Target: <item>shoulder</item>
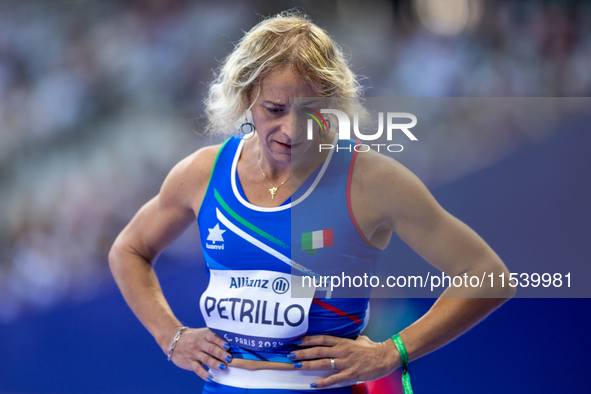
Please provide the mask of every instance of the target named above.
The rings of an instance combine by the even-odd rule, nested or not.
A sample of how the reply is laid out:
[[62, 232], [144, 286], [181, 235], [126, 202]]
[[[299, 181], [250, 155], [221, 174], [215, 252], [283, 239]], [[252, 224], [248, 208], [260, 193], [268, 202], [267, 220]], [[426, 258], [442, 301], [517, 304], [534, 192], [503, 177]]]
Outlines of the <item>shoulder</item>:
[[218, 154], [224, 144], [217, 144], [208, 146], [199, 149], [176, 164], [169, 173], [164, 181], [159, 194], [160, 199], [162, 203], [180, 205], [187, 209], [195, 209], [196, 198], [200, 202], [199, 197], [204, 195]]
[[372, 150], [365, 152], [359, 152], [356, 157], [351, 183], [351, 194], [357, 196], [356, 200], [360, 206], [358, 210], [363, 212], [373, 219], [374, 223], [378, 222], [392, 230], [398, 222], [418, 216], [435, 214], [440, 207], [422, 181], [406, 167], [396, 160], [386, 155]]
[[417, 178], [414, 174], [398, 161], [386, 155], [379, 153], [374, 150], [362, 151], [357, 153], [353, 170], [352, 183], [351, 187], [358, 187], [366, 193], [377, 195], [381, 195], [385, 191], [397, 189], [398, 190], [401, 185]]

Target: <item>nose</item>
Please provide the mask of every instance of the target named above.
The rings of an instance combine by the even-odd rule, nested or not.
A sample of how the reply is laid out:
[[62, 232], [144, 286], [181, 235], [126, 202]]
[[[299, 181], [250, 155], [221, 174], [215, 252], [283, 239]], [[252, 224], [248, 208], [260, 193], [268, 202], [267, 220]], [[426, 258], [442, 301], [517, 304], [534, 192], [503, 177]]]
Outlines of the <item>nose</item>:
[[287, 125], [289, 130], [289, 134], [293, 144], [304, 142], [306, 139], [308, 117], [303, 114], [303, 108], [299, 107], [293, 106], [293, 110], [290, 110], [288, 118], [290, 119]]
[[281, 119], [281, 124], [280, 129], [283, 134], [284, 134], [287, 138], [288, 136], [290, 143], [293, 138], [292, 131], [292, 119], [296, 119], [295, 118], [292, 114], [292, 112], [291, 108], [290, 108]]

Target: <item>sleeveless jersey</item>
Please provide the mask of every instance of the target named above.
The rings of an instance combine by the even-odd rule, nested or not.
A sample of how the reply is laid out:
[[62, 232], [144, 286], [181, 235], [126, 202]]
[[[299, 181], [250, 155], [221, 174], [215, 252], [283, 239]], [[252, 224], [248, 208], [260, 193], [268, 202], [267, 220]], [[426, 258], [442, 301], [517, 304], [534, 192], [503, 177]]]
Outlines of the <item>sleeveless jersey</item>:
[[[217, 155], [204, 199], [197, 217], [209, 284], [200, 300], [200, 308], [207, 326], [231, 345], [232, 357], [237, 358], [292, 363], [286, 357], [287, 353], [302, 348], [291, 343], [300, 336], [325, 334], [347, 338], [357, 338], [369, 319], [369, 286], [358, 286], [356, 298], [342, 298], [352, 288], [332, 290], [318, 279], [324, 276], [336, 275], [342, 278], [375, 274], [381, 251], [371, 246], [363, 236], [351, 212], [349, 190], [356, 153], [354, 141], [339, 141], [339, 152], [331, 150], [325, 160], [287, 201], [277, 207], [261, 207], [251, 204], [244, 195], [236, 169], [244, 142], [236, 136], [224, 141]], [[320, 377], [327, 376], [338, 371], [246, 371], [231, 367], [229, 373], [210, 370], [218, 383], [247, 388], [309, 388], [309, 383]], [[309, 285], [303, 288], [306, 298], [292, 298], [292, 291], [302, 280]], [[263, 372], [263, 380], [256, 382], [255, 375]]]

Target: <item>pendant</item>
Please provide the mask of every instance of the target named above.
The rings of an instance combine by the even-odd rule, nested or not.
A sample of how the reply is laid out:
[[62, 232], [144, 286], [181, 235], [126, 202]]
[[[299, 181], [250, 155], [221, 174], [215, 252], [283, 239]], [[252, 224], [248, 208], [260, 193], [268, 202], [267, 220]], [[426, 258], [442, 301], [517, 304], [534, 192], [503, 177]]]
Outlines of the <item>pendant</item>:
[[277, 187], [273, 187], [270, 189], [268, 190], [272, 193], [271, 194], [273, 200], [276, 193], [278, 188]]

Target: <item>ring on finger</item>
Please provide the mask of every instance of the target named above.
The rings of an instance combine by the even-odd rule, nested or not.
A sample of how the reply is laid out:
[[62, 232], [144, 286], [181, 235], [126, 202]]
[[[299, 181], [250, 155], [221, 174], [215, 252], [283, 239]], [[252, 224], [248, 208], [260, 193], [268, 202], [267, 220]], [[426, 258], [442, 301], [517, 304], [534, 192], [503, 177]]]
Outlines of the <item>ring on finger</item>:
[[331, 367], [330, 368], [331, 370], [335, 369], [335, 362], [334, 358], [329, 358]]

